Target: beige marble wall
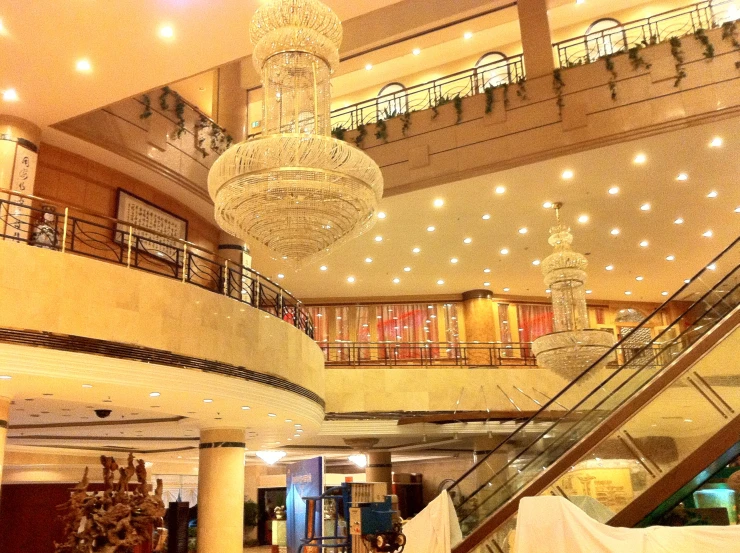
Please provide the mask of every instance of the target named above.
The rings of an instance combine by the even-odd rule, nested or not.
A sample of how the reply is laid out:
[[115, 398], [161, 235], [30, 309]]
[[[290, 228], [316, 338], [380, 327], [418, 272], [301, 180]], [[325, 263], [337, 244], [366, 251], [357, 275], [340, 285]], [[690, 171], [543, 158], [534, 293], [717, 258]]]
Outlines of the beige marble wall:
[[291, 325], [273, 316], [231, 299], [179, 281], [118, 265], [67, 253], [58, 252], [0, 240], [0, 327], [36, 330], [100, 339], [155, 348], [198, 358], [219, 361], [284, 378], [323, 396], [324, 390], [323, 354], [313, 340]]

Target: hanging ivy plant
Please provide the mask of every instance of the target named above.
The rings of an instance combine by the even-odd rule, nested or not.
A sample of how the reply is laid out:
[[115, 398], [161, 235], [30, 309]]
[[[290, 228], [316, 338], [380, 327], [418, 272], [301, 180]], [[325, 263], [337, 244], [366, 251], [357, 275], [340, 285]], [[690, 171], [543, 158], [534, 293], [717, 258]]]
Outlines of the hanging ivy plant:
[[715, 50], [713, 45], [710, 41], [704, 29], [701, 28], [696, 30], [694, 34], [694, 38], [702, 44], [704, 48], [703, 54], [706, 59], [710, 59], [714, 57]]
[[737, 24], [737, 20], [733, 21], [729, 21], [722, 24], [722, 39], [727, 41], [731, 43], [736, 50], [740, 50], [740, 39], [738, 35]]
[[407, 133], [410, 128], [411, 124], [411, 111], [406, 111], [405, 113], [401, 114], [399, 118], [402, 123], [402, 132], [403, 136], [407, 136]]
[[509, 84], [510, 83], [506, 82], [501, 85], [501, 86], [503, 90], [503, 101], [504, 109], [508, 109], [509, 105], [509, 98], [508, 94]]
[[146, 94], [142, 96], [142, 100], [144, 105], [144, 111], [140, 115], [140, 119], [146, 119], [151, 116], [153, 112], [151, 109], [151, 101], [150, 96]]
[[610, 76], [608, 84], [610, 92], [611, 98], [613, 101], [617, 101], [617, 92], [616, 88], [617, 74], [613, 60], [611, 56], [609, 55], [604, 57], [606, 69], [610, 74]]
[[176, 101], [175, 104], [175, 113], [177, 118], [177, 122], [176, 137], [179, 138], [186, 132], [185, 123], [184, 113], [186, 104], [182, 98], [177, 94], [175, 94]]
[[647, 71], [651, 68], [651, 64], [647, 63], [644, 59], [640, 54], [641, 46], [637, 46], [633, 47], [628, 50], [628, 56], [633, 69], [633, 70], [637, 71], [640, 67], [644, 67]]
[[556, 104], [558, 108], [559, 115], [562, 116], [562, 109], [564, 105], [562, 94], [562, 90], [565, 86], [560, 69], [555, 69], [553, 72], [553, 89], [556, 94]]
[[159, 97], [159, 105], [162, 110], [169, 110], [169, 105], [167, 101], [168, 96], [172, 93], [171, 89], [167, 86], [161, 88], [162, 92]]
[[381, 140], [385, 143], [389, 142], [388, 141], [388, 137], [387, 128], [385, 120], [381, 118], [376, 123], [376, 130], [375, 135], [376, 139]]
[[451, 102], [451, 99], [444, 96], [440, 96], [432, 106], [431, 108], [433, 113], [431, 119], [436, 119], [439, 114], [438, 108]]
[[209, 154], [205, 147], [205, 143], [206, 139], [205, 129], [208, 129], [210, 126], [210, 121], [203, 115], [201, 115], [198, 122], [196, 123], [195, 128], [196, 149], [200, 151], [203, 157], [204, 158], [208, 156]]
[[516, 93], [518, 97], [519, 97], [521, 101], [525, 101], [528, 99], [526, 87], [526, 80], [524, 76], [517, 78], [517, 89]]
[[358, 134], [355, 138], [355, 146], [361, 147], [367, 134], [366, 124], [360, 124], [357, 128]]
[[686, 73], [683, 67], [683, 64], [685, 59], [680, 38], [674, 36], [670, 38], [671, 54], [676, 62], [676, 71], [674, 87], [678, 87], [681, 81], [686, 77]]
[[344, 140], [344, 138], [346, 130], [343, 126], [339, 125], [332, 129], [331, 133], [333, 137], [339, 140]]
[[453, 101], [454, 107], [456, 114], [456, 124], [458, 124], [462, 121], [463, 109], [463, 100], [459, 94], [454, 97]]
[[490, 114], [493, 112], [494, 104], [494, 96], [495, 88], [491, 86], [484, 87], [485, 101], [485, 114]]

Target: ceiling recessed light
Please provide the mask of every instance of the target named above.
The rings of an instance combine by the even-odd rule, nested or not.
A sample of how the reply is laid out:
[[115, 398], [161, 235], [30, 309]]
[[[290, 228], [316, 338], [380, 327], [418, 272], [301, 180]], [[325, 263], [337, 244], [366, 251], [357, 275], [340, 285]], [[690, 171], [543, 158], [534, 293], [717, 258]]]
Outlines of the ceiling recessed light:
[[589, 289], [588, 291], [587, 289], [585, 293], [588, 294], [592, 294], [592, 290]]
[[0, 380], [10, 380], [12, 377], [8, 375], [0, 375]]
[[645, 203], [640, 206], [640, 210], [644, 211], [648, 211], [652, 208], [651, 207], [650, 203]]
[[454, 264], [458, 263], [458, 258], [451, 258], [450, 261], [453, 265]]
[[386, 217], [386, 213], [382, 211], [377, 213], [377, 217], [380, 219], [385, 219]]
[[552, 208], [553, 204], [551, 203], [553, 202], [547, 201], [543, 203], [543, 208], [550, 209], [548, 208]]
[[506, 189], [505, 186], [501, 185], [497, 186], [496, 185], [495, 192], [497, 194], [501, 194], [505, 193]]
[[567, 180], [573, 178], [574, 174], [572, 170], [565, 170], [562, 174], [561, 176], [562, 178]]
[[576, 0], [576, 4], [579, 5], [584, 4], [586, 0]]
[[395, 284], [396, 284], [400, 283], [400, 279], [398, 278], [394, 278], [392, 282]]
[[414, 249], [413, 247], [412, 253], [418, 254], [421, 251], [420, 248], [416, 247]]
[[643, 247], [648, 247], [649, 243], [647, 240], [644, 240], [639, 243], [639, 246], [645, 248]]
[[286, 276], [284, 274], [280, 273], [277, 276], [278, 279], [282, 279]]
[[539, 259], [534, 259], [536, 260], [533, 260], [532, 264], [535, 266], [539, 266], [541, 262]]
[[93, 386], [89, 384], [84, 384], [83, 383], [82, 388], [92, 388]]
[[685, 181], [688, 179], [688, 175], [685, 173], [679, 173], [677, 177], [676, 178], [677, 181]]
[[268, 415], [266, 416], [271, 417], [276, 417], [276, 414], [272, 413], [268, 413]]
[[549, 293], [547, 294], [551, 293], [551, 289], [547, 289], [546, 288], [545, 293]]
[[491, 283], [489, 282], [484, 282], [483, 285], [487, 287], [490, 286]]
[[159, 28], [159, 36], [165, 39], [170, 39], [174, 37], [174, 31], [172, 27], [168, 25], [165, 25]]
[[645, 163], [646, 159], [646, 155], [643, 153], [638, 153], [633, 160], [633, 162], [637, 164], [641, 164]]
[[616, 228], [615, 228], [610, 231], [610, 232], [611, 235], [615, 236], [620, 234], [620, 229]]
[[704, 237], [712, 237], [713, 235], [713, 231], [711, 230], [707, 230], [701, 235]]
[[248, 406], [242, 406], [241, 409], [244, 410], [250, 410], [250, 407]]
[[723, 141], [721, 137], [714, 137], [708, 146], [713, 147], [721, 147], [723, 143]]
[[433, 226], [428, 226], [426, 230], [429, 232], [431, 232], [435, 231], [435, 227]]
[[500, 251], [501, 254], [503, 255], [507, 255], [509, 252], [510, 251], [506, 248], [502, 248]]
[[212, 403], [213, 401], [213, 399], [208, 399], [208, 398], [203, 400], [204, 403]]
[[504, 288], [503, 289], [504, 292], [509, 292], [510, 290], [510, 288], [508, 287], [506, 287]]
[[714, 198], [718, 196], [718, 194], [717, 192], [713, 190], [708, 193], [706, 197], [709, 198]]
[[327, 266], [323, 265], [319, 267], [321, 271], [325, 271], [327, 270]]
[[369, 63], [367, 65], [366, 63], [365, 69], [369, 71], [370, 70], [373, 68], [373, 65]]
[[444, 204], [444, 200], [440, 198], [438, 198], [434, 200], [433, 205], [438, 208], [443, 206]]
[[734, 211], [736, 213], [740, 213], [740, 206], [739, 206], [735, 208]]
[[633, 293], [630, 291], [625, 291], [625, 293], [624, 291], [625, 295], [630, 295]]
[[525, 227], [523, 227], [518, 230], [519, 234], [526, 234], [528, 231], [529, 230]]
[[585, 214], [583, 214], [578, 217], [578, 222], [581, 223], [585, 223], [589, 221], [589, 216]]
[[382, 242], [383, 238], [383, 237], [379, 235], [374, 238], [374, 240], [377, 242]]
[[644, 277], [642, 276], [636, 276], [635, 279], [637, 281], [643, 281], [644, 279]]
[[92, 68], [90, 61], [86, 59], [81, 59], [76, 62], [76, 70], [79, 72], [90, 72]]
[[611, 195], [615, 195], [619, 193], [620, 190], [618, 186], [614, 186], [608, 189], [608, 193]]
[[411, 271], [411, 267], [407, 267], [409, 266], [403, 268], [404, 272], [409, 272]]
[[3, 100], [7, 102], [14, 102], [19, 100], [19, 97], [15, 89], [11, 88], [10, 88], [3, 91]]
[[664, 258], [668, 261], [673, 261], [675, 260], [675, 256], [673, 255], [669, 255]]
[[674, 220], [674, 224], [675, 224], [679, 225], [684, 223], [684, 219], [682, 218], [678, 218]]
[[444, 284], [444, 280], [440, 279], [437, 282], [438, 285], [442, 285]]
[[490, 273], [491, 271], [491, 269], [490, 268], [486, 268], [482, 271], [485, 273]]
[[347, 277], [347, 282], [349, 283], [353, 283], [355, 282], [355, 278], [356, 277], [351, 276]]
[[717, 264], [713, 263], [707, 266], [708, 271], [709, 270], [714, 271], [716, 270], [716, 265]]
[[417, 56], [420, 55], [421, 51], [421, 49], [419, 48], [414, 48], [412, 51], [413, 55]]
[[615, 268], [614, 267], [613, 265], [607, 265], [604, 270], [611, 271]]
[[463, 36], [465, 40], [468, 40], [472, 38], [473, 34], [472, 32], [468, 31], [469, 32], [465, 32]]
[[668, 291], [662, 291], [661, 294], [662, 296], [666, 296], [668, 295]]
[[490, 214], [484, 214], [482, 217], [483, 220], [489, 220], [491, 218]]
[[367, 257], [366, 259], [365, 257], [365, 262], [368, 263], [372, 263], [373, 259], [369, 257]]
[[148, 395], [150, 395], [150, 397], [159, 397], [161, 395], [160, 392], [152, 392]]
[[463, 241], [464, 244], [470, 244], [472, 242], [472, 238], [468, 237], [465, 237]]

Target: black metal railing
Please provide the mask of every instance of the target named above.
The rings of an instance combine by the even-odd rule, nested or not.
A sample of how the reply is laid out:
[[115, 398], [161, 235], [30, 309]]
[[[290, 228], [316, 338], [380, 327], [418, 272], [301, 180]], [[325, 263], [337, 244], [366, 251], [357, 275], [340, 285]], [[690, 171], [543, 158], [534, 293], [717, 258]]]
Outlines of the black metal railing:
[[369, 124], [407, 113], [432, 108], [451, 101], [456, 97], [465, 97], [483, 93], [486, 88], [516, 83], [525, 78], [522, 55], [517, 55], [499, 61], [451, 74], [429, 82], [410, 87], [402, 91], [387, 94], [331, 111], [331, 128], [355, 129], [362, 124]]
[[656, 15], [558, 42], [553, 45], [557, 55], [559, 66], [565, 68], [590, 63], [605, 56], [627, 51], [633, 48], [651, 45], [666, 41], [673, 37], [679, 37], [702, 30], [707, 30], [721, 26], [725, 22], [737, 18], [732, 0], [719, 2], [705, 1], [664, 12]]
[[195, 285], [209, 291], [221, 294], [271, 314], [291, 324], [313, 339], [314, 329], [312, 318], [299, 300], [272, 280], [249, 268], [223, 258], [188, 241], [166, 236], [155, 231], [109, 217], [96, 214], [77, 208], [62, 206], [51, 200], [0, 189], [0, 238], [39, 247], [86, 256], [146, 271]]

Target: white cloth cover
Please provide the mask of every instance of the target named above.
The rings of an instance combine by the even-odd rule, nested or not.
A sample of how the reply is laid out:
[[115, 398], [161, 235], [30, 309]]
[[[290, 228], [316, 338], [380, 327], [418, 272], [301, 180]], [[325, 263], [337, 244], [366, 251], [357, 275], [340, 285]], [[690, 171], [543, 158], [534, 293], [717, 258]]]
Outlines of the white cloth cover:
[[577, 507], [562, 497], [542, 496], [521, 499], [518, 510], [515, 553], [659, 553], [740, 552], [740, 526], [712, 526], [666, 527], [657, 526], [641, 529], [611, 527], [595, 521]]
[[452, 548], [462, 541], [462, 535], [452, 500], [445, 489], [418, 514], [404, 525], [403, 529], [407, 542], [404, 549], [404, 553], [450, 553]]

